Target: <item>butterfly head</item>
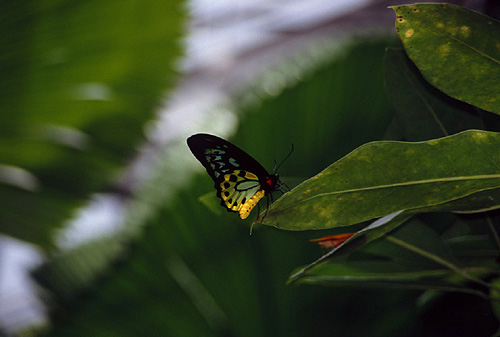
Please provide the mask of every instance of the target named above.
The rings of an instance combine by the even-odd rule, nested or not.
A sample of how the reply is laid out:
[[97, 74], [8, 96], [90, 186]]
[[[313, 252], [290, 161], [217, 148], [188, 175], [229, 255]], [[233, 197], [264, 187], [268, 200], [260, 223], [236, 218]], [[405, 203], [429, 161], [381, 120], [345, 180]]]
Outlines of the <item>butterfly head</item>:
[[262, 188], [266, 193], [271, 193], [276, 190], [280, 188], [282, 184], [279, 178], [279, 174], [272, 174], [268, 176], [267, 176], [265, 180], [262, 184]]

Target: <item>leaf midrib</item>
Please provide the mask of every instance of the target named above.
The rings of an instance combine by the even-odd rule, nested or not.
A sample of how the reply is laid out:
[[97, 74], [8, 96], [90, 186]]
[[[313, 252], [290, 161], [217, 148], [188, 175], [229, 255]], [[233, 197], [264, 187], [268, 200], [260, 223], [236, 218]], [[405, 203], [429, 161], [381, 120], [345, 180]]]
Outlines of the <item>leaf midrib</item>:
[[373, 190], [407, 186], [421, 185], [426, 184], [459, 181], [496, 179], [500, 178], [500, 174], [492, 174], [490, 175], [462, 176], [442, 178], [427, 179], [421, 180], [411, 181], [381, 185], [371, 186], [346, 190], [329, 192], [321, 193], [301, 200], [295, 203], [296, 204], [306, 202], [313, 199], [328, 196], [351, 193], [368, 191]]

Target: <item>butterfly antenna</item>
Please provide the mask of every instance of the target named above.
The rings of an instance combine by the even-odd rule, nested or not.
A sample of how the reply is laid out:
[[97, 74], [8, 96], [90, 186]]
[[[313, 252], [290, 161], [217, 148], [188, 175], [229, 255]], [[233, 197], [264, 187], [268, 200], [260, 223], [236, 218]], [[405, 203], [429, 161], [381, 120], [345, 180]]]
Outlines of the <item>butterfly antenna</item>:
[[276, 160], [275, 162], [275, 166], [273, 170], [276, 173], [283, 163], [289, 158], [292, 153], [294, 149], [294, 145], [292, 142], [291, 147], [291, 148], [289, 152], [281, 162], [277, 165]]

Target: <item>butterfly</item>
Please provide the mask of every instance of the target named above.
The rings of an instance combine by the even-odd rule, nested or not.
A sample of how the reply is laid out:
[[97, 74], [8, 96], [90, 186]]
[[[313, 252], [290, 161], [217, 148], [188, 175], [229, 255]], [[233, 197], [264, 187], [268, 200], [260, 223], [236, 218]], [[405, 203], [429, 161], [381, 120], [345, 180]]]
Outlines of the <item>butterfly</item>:
[[280, 189], [282, 184], [277, 174], [269, 174], [264, 167], [248, 154], [236, 146], [223, 139], [213, 135], [200, 133], [191, 136], [187, 139], [187, 143], [191, 151], [204, 167], [214, 182], [217, 191], [217, 195], [221, 200], [221, 205], [226, 208], [229, 212], [238, 212], [241, 219], [246, 219], [249, 215], [251, 211], [264, 196], [269, 196], [273, 192]]

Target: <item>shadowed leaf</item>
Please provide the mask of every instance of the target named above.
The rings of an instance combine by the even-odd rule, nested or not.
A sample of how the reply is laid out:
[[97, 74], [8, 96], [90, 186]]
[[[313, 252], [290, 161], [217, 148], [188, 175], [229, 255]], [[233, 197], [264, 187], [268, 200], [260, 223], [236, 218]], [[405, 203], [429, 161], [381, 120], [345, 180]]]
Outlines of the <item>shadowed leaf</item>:
[[402, 49], [387, 49], [385, 56], [385, 77], [386, 89], [396, 111], [392, 127], [397, 129], [398, 138], [392, 137], [396, 140], [417, 141], [427, 140], [446, 136], [473, 128], [484, 129], [483, 124], [475, 108], [467, 104], [449, 97], [427, 83], [418, 70]]

